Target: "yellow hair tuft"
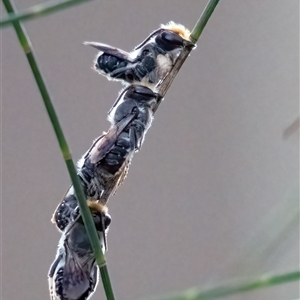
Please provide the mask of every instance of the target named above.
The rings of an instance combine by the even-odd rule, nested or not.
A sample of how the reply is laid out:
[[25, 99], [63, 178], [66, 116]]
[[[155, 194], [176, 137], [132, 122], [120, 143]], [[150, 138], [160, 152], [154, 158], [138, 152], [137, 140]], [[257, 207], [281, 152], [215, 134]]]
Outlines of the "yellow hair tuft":
[[162, 24], [161, 27], [162, 28], [170, 30], [176, 33], [182, 37], [182, 38], [186, 40], [191, 41], [190, 39], [190, 35], [191, 33], [189, 29], [188, 29], [184, 26], [180, 24], [178, 24], [172, 21], [171, 21], [165, 25]]
[[88, 199], [87, 202], [87, 206], [92, 210], [90, 211], [95, 211], [102, 212], [106, 214], [108, 211], [108, 210], [107, 206], [98, 201], [93, 201]]

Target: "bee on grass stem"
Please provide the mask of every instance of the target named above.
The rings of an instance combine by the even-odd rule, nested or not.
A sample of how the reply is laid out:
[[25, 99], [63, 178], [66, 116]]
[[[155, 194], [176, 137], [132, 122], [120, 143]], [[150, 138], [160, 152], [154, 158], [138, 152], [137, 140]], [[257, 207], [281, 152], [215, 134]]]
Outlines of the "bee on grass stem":
[[[95, 290], [98, 282], [98, 267], [92, 250], [90, 244], [84, 224], [78, 207], [73, 210], [72, 220], [65, 229], [60, 240], [56, 257], [50, 268], [48, 277], [50, 296], [50, 300], [88, 300]], [[106, 207], [99, 203], [87, 200], [87, 203], [90, 208], [98, 235], [101, 246], [103, 252], [107, 251], [106, 236], [111, 220]]]
[[[153, 117], [153, 110], [158, 100], [158, 95], [148, 88], [140, 85], [133, 85], [124, 89], [117, 99], [109, 112], [108, 119], [111, 124], [111, 128], [105, 133], [96, 139], [90, 148], [78, 163], [78, 174], [81, 181], [85, 196], [91, 200], [106, 204], [110, 196], [115, 193], [117, 189], [126, 177], [134, 153], [140, 149], [144, 141], [145, 135], [151, 124]], [[75, 192], [72, 185], [56, 209], [53, 216], [52, 220], [57, 226], [59, 230], [63, 231], [70, 221], [74, 209], [78, 204]]]
[[121, 81], [125, 84], [139, 84], [148, 85], [152, 90], [161, 82], [170, 71], [179, 55], [184, 47], [188, 47], [192, 48], [196, 46], [190, 41], [190, 31], [180, 24], [177, 24], [172, 21], [151, 33], [142, 43], [135, 47], [133, 51], [129, 52], [104, 44], [95, 42], [85, 42], [84, 44], [94, 47], [100, 51], [95, 60], [94, 69], [102, 75], [106, 76], [109, 80], [116, 80]]

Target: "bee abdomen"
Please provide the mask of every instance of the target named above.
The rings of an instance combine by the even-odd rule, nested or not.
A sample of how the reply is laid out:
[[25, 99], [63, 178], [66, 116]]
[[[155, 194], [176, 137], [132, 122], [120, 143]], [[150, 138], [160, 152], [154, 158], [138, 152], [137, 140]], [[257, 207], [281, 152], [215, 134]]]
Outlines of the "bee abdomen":
[[63, 283], [64, 279], [63, 275], [64, 275], [63, 268], [60, 268], [56, 274], [55, 281], [55, 289], [56, 295], [59, 295], [62, 300], [66, 299], [63, 296]]
[[126, 139], [122, 139], [122, 141], [119, 141], [119, 145], [115, 145], [111, 151], [105, 156], [101, 163], [101, 166], [109, 173], [113, 175], [117, 172], [118, 172], [121, 167], [124, 163], [128, 157], [129, 152], [133, 150], [131, 146], [131, 145], [130, 141]]
[[56, 210], [54, 218], [57, 226], [62, 232], [74, 217], [74, 213], [75, 209], [78, 205], [77, 199], [75, 195], [73, 194], [68, 194], [63, 200]]
[[97, 63], [96, 68], [98, 68], [102, 70], [106, 73], [110, 73], [119, 68], [122, 68], [127, 66], [128, 62], [126, 62], [126, 61], [116, 57], [115, 56], [103, 53], [102, 56], [101, 54], [97, 60]]

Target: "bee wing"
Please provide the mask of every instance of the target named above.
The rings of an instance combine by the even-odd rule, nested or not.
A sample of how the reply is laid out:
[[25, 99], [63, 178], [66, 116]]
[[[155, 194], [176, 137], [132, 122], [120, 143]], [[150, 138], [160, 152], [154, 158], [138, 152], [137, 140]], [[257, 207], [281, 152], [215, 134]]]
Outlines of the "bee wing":
[[132, 157], [134, 152], [131, 155], [123, 165], [118, 172], [117, 176], [114, 176], [107, 184], [107, 186], [105, 190], [101, 196], [101, 202], [105, 204], [106, 204], [110, 196], [114, 195], [116, 192], [119, 186], [122, 184], [126, 177], [128, 173], [129, 166], [131, 162]]
[[130, 113], [124, 118], [116, 124], [110, 128], [108, 132], [99, 138], [95, 141], [90, 149], [85, 156], [84, 159], [90, 159], [91, 163], [96, 164], [100, 162], [104, 157], [111, 149], [114, 145], [116, 140], [128, 124], [132, 121], [136, 114], [137, 113]]
[[50, 268], [48, 276], [49, 289], [50, 297], [51, 300], [59, 300], [59, 299], [56, 294], [55, 276], [57, 272], [57, 270], [61, 264], [63, 258], [63, 254], [58, 254], [60, 255], [57, 255], [54, 261], [50, 267]]
[[68, 299], [87, 299], [92, 291], [93, 291], [96, 284], [93, 279], [94, 277], [95, 258], [91, 249], [90, 246], [86, 231], [83, 224], [79, 223], [75, 220], [71, 226], [66, 229], [64, 242], [65, 256], [65, 264], [63, 270], [62, 288], [64, 297]]
[[50, 268], [48, 277], [50, 296], [50, 300], [66, 300], [70, 299], [85, 300], [89, 298], [96, 288], [97, 282], [97, 271], [98, 269], [95, 262], [95, 258], [91, 249], [87, 236], [86, 229], [82, 223], [75, 219], [65, 230], [60, 240], [57, 252], [56, 257]]
[[164, 31], [166, 30], [162, 28], [161, 28], [159, 29], [158, 29], [154, 31], [141, 43], [134, 48], [134, 50], [137, 50], [141, 48], [147, 43], [155, 36], [159, 34]]
[[[89, 272], [92, 271], [82, 267], [71, 254], [66, 257], [66, 261], [63, 274], [63, 280], [62, 284], [63, 290], [63, 295], [68, 299], [86, 299], [81, 297], [86, 294], [90, 288]], [[66, 249], [66, 252], [70, 251]]]
[[[135, 113], [131, 113], [116, 124], [111, 129], [106, 135], [101, 138], [104, 140], [99, 140], [99, 145], [97, 145], [97, 142], [91, 147], [85, 158], [86, 159], [90, 159], [92, 163], [99, 163], [105, 155], [114, 145], [116, 139], [128, 124], [132, 121], [135, 116]], [[118, 171], [116, 175], [109, 180], [106, 184], [106, 187], [101, 197], [103, 203], [106, 203], [111, 195], [115, 194], [116, 191], [126, 177], [128, 170], [133, 154], [133, 152], [126, 160], [126, 161]]]
[[[90, 275], [90, 293], [89, 297], [90, 295], [91, 297], [94, 292], [98, 284], [99, 276], [98, 271], [99, 273], [99, 269], [97, 265], [95, 264], [92, 271]], [[87, 299], [89, 299], [88, 297]]]
[[[165, 31], [170, 31], [178, 35], [178, 33], [172, 30], [164, 28], [159, 28], [151, 33], [145, 40], [134, 48], [134, 50], [138, 50], [147, 44], [151, 39]], [[183, 45], [194, 48], [195, 46], [196, 45], [189, 41], [184, 38], [180, 37], [180, 38], [182, 41]]]
[[123, 60], [125, 60], [131, 63], [135, 62], [134, 61], [130, 56], [131, 55], [127, 52], [123, 50], [106, 44], [95, 42], [84, 42], [84, 45], [88, 45], [93, 47], [106, 54], [112, 55]]
[[[82, 159], [82, 165], [84, 165], [84, 161], [89, 160], [95, 164], [99, 163], [113, 146], [117, 138], [127, 125], [132, 121], [135, 116], [135, 113], [131, 113], [126, 117], [116, 124], [115, 126], [111, 127], [107, 133], [102, 135], [95, 140], [90, 148], [87, 152]], [[62, 232], [70, 222], [74, 214], [75, 209], [78, 205], [77, 199], [75, 193], [73, 186], [70, 187], [56, 208], [53, 215], [51, 220], [57, 227]], [[115, 179], [108, 183], [107, 190], [107, 198], [111, 192], [117, 188], [115, 183], [119, 181], [119, 176], [116, 176]], [[121, 176], [122, 175], [123, 167], [120, 171]], [[126, 172], [122, 177], [123, 179], [126, 175]], [[106, 194], [103, 197], [106, 199]]]

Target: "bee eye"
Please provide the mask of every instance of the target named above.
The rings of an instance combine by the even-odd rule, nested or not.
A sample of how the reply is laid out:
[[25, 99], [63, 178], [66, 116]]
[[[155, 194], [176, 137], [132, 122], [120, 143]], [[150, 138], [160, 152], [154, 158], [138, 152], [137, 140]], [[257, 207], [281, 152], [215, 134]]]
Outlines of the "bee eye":
[[110, 215], [106, 214], [105, 216], [104, 223], [106, 229], [110, 224], [111, 222], [111, 218]]
[[171, 44], [181, 46], [183, 45], [183, 39], [177, 34], [173, 32], [170, 32], [167, 31], [163, 32], [161, 36], [164, 41], [165, 39], [165, 41], [170, 43]]
[[[94, 213], [93, 216], [95, 224], [97, 231], [99, 231], [103, 232], [103, 228], [102, 226], [104, 223], [104, 231], [109, 226], [111, 222], [111, 218], [109, 214], [105, 214], [105, 215], [101, 213], [102, 214], [96, 213]], [[103, 222], [102, 220], [103, 218]]]
[[177, 34], [171, 31], [165, 31], [158, 35], [156, 39], [157, 44], [161, 46], [165, 51], [171, 51], [177, 48], [183, 47], [183, 39]]

